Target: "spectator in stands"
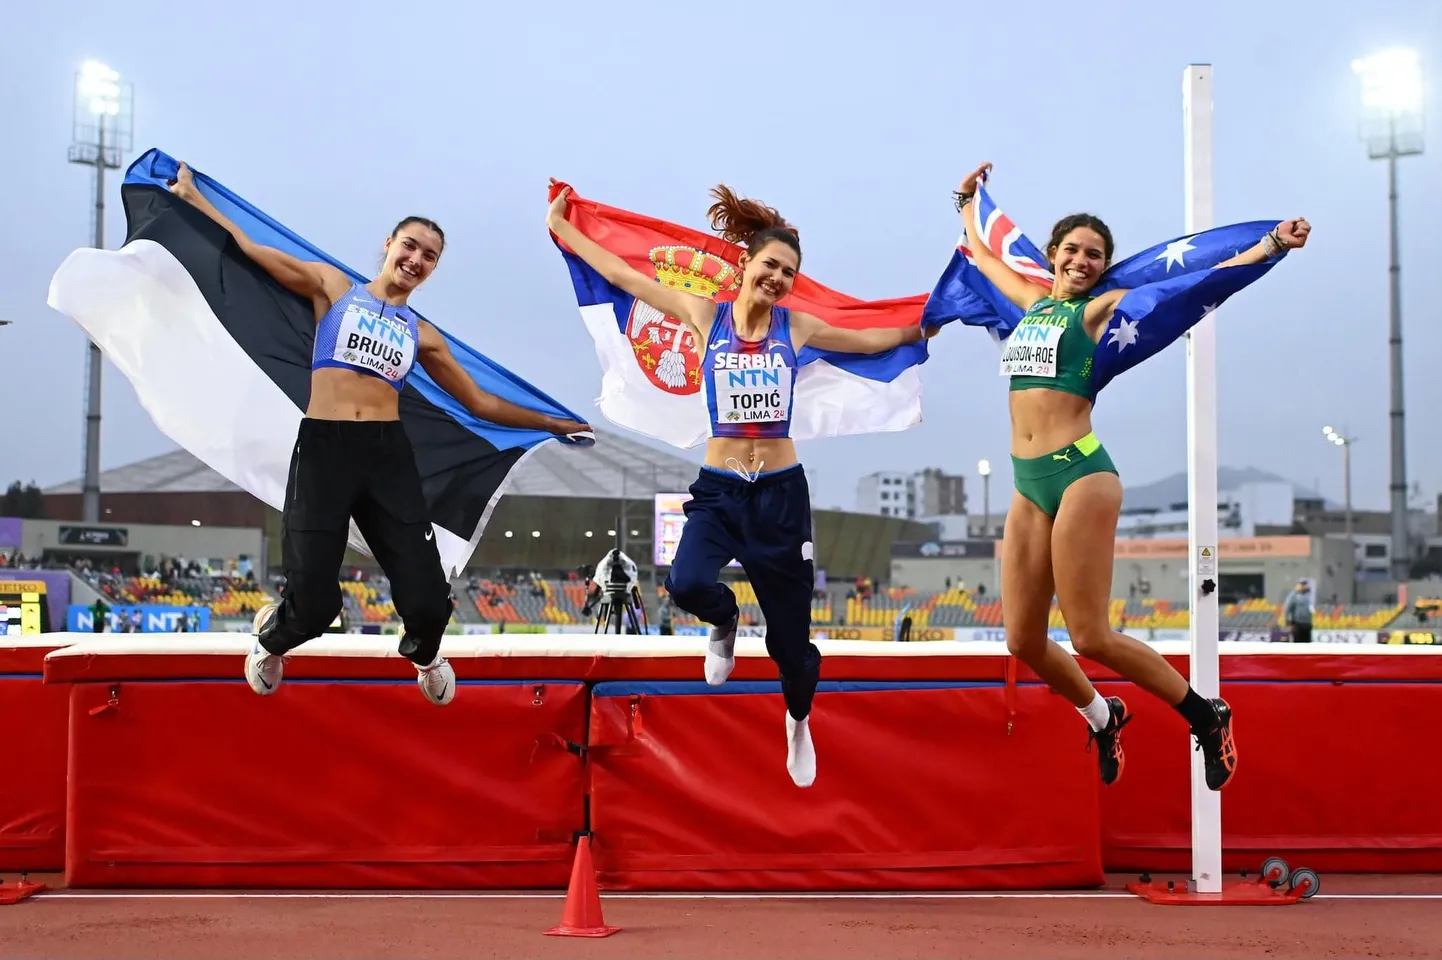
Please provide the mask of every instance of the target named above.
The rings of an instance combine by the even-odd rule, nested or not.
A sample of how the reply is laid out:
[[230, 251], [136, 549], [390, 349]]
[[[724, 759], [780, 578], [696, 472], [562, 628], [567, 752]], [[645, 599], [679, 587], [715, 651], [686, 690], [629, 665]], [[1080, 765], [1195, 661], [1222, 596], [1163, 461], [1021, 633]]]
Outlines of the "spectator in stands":
[[911, 605], [908, 601], [900, 611], [896, 625], [895, 640], [899, 642], [909, 642], [911, 638], [912, 622], [912, 618], [910, 614], [911, 609]]
[[1284, 619], [1291, 636], [1291, 641], [1295, 643], [1310, 643], [1312, 639], [1312, 607], [1309, 583], [1305, 581], [1299, 581], [1294, 590], [1289, 593], [1284, 603]]

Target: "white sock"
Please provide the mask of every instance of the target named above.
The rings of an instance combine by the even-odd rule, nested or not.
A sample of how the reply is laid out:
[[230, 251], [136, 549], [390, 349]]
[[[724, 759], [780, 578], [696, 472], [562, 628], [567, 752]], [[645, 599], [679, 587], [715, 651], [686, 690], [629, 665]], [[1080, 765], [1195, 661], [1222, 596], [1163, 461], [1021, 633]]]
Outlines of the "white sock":
[[1109, 705], [1099, 692], [1096, 692], [1090, 704], [1083, 708], [1078, 708], [1078, 712], [1086, 718], [1093, 730], [1099, 731], [1103, 729], [1110, 723], [1111, 713]]
[[809, 717], [800, 721], [795, 720], [788, 710], [785, 715], [788, 741], [787, 769], [797, 787], [807, 788], [814, 782], [816, 775], [816, 754], [809, 730]]

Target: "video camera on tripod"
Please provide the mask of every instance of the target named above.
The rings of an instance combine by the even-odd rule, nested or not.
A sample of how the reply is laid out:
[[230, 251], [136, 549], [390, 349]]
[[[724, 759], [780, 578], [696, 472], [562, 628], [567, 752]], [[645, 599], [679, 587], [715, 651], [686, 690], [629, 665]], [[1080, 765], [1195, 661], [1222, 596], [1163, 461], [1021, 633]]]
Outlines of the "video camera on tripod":
[[597, 565], [593, 577], [593, 586], [582, 614], [589, 615], [594, 606], [596, 610], [595, 633], [644, 633], [646, 628], [645, 609], [639, 585], [637, 564], [617, 547], [613, 547]]

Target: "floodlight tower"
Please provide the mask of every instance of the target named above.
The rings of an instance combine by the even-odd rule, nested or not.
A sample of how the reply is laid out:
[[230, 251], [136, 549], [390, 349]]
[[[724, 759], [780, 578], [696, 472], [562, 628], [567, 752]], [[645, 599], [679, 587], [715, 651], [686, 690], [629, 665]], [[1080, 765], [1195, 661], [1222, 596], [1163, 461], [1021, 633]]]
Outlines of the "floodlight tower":
[[[105, 247], [104, 230], [105, 170], [120, 168], [122, 152], [130, 149], [133, 115], [133, 87], [123, 82], [117, 72], [99, 61], [86, 61], [76, 73], [72, 143], [68, 152], [69, 162], [92, 167], [95, 172], [95, 204], [93, 245], [101, 250]], [[100, 520], [99, 465], [102, 353], [92, 340], [87, 349], [87, 384], [83, 482], [83, 518], [87, 523]]]
[[1362, 137], [1366, 142], [1370, 159], [1386, 159], [1388, 170], [1390, 249], [1389, 253], [1390, 353], [1391, 539], [1392, 576], [1399, 582], [1406, 582], [1410, 569], [1407, 529], [1407, 503], [1398, 213], [1397, 161], [1400, 157], [1420, 155], [1423, 151], [1423, 84], [1420, 60], [1415, 50], [1395, 47], [1352, 62], [1352, 69], [1361, 79]]

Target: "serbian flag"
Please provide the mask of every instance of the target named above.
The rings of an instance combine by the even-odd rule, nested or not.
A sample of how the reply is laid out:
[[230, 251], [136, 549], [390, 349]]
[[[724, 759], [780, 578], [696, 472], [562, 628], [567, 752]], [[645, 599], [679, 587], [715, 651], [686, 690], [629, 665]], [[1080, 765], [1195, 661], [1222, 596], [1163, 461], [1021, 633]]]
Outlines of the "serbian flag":
[[[51, 280], [48, 305], [74, 320], [128, 379], [159, 430], [225, 477], [277, 510], [283, 509], [290, 457], [309, 396], [310, 366], [316, 323], [311, 303], [287, 291], [241, 252], [228, 233], [203, 213], [169, 192], [166, 182], [177, 174], [178, 161], [153, 148], [130, 165], [122, 185], [128, 239], [117, 252], [85, 248], [70, 253]], [[543, 432], [504, 427], [478, 420], [416, 365], [399, 399], [400, 416], [413, 446], [443, 565], [450, 579], [462, 570], [477, 546], [492, 509], [525, 458], [546, 441], [594, 443], [588, 433], [571, 442]], [[306, 260], [329, 262], [360, 284], [367, 281], [210, 177], [193, 170], [195, 186], [253, 240]], [[442, 329], [454, 357], [483, 390], [525, 407], [572, 420], [584, 420]], [[349, 542], [360, 551], [370, 552], [353, 523]]]
[[[1280, 260], [1279, 256], [1258, 264], [1214, 269], [1218, 265], [1257, 244], [1279, 219], [1233, 224], [1166, 241], [1112, 265], [1093, 290], [1096, 295], [1114, 289], [1127, 289], [1094, 351], [1092, 382], [1097, 393], [1121, 373], [1167, 348], [1233, 294], [1264, 276]], [[984, 327], [999, 344], [1006, 340], [1023, 315], [976, 267], [964, 230], [956, 249], [927, 302], [921, 323], [931, 328], [959, 319], [965, 325]], [[1010, 269], [1045, 292], [1051, 289], [1054, 277], [1043, 251], [1003, 212], [985, 188], [985, 177], [979, 181], [974, 202], [980, 241]]]
[[[569, 270], [583, 321], [593, 339], [603, 373], [598, 406], [610, 421], [633, 431], [685, 449], [703, 443], [711, 435], [701, 365], [705, 347], [684, 322], [665, 315], [615, 287], [552, 236]], [[928, 358], [927, 344], [923, 341], [871, 356], [804, 348], [798, 355], [790, 436], [797, 440], [909, 429], [921, 421], [921, 365]], [[717, 301], [734, 300], [740, 285], [739, 248], [707, 233], [611, 207], [577, 196], [574, 190], [569, 196], [567, 219], [586, 236], [656, 281]], [[830, 289], [800, 273], [782, 306], [815, 316], [834, 326], [856, 329], [918, 325], [926, 296], [864, 302]], [[556, 182], [551, 189], [552, 200], [567, 185]]]

